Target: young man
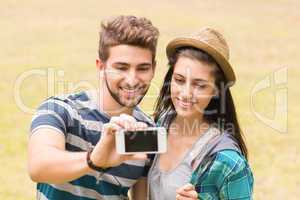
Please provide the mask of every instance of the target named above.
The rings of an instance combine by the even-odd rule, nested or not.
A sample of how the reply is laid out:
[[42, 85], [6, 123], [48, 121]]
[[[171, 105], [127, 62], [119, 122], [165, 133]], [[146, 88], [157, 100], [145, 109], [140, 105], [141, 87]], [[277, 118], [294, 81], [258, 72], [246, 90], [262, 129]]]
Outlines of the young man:
[[[32, 120], [29, 147], [29, 172], [31, 179], [37, 183], [37, 199], [69, 200], [86, 199], [126, 199], [129, 188], [144, 184], [148, 168], [145, 155], [137, 155], [125, 156], [116, 154], [114, 134], [120, 128], [132, 130], [153, 125], [151, 120], [135, 106], [143, 99], [149, 87], [155, 71], [155, 57], [158, 35], [158, 31], [148, 19], [131, 16], [120, 16], [102, 24], [99, 43], [99, 58], [96, 63], [100, 76], [100, 87], [98, 92], [88, 91], [62, 96], [51, 97], [41, 104]], [[141, 190], [132, 194], [134, 199], [141, 199], [145, 192]]]

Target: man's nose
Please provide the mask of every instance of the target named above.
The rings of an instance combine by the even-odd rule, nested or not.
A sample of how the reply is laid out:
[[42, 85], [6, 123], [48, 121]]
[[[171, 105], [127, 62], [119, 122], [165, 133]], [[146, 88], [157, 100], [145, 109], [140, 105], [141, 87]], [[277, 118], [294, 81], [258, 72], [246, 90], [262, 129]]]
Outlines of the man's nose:
[[132, 88], [138, 85], [138, 80], [137, 75], [135, 71], [136, 70], [130, 70], [128, 74], [126, 74], [126, 83]]

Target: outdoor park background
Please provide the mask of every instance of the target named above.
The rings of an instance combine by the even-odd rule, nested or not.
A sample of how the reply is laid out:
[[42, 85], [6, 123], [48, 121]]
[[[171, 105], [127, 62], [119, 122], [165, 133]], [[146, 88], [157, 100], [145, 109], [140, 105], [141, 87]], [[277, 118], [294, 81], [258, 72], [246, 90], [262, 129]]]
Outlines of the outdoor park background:
[[[27, 144], [31, 113], [27, 112], [18, 100], [25, 104], [27, 108], [36, 108], [42, 100], [48, 96], [72, 90], [85, 89], [86, 82], [97, 86], [97, 78], [95, 64], [97, 53], [98, 29], [101, 20], [113, 15], [128, 14], [148, 17], [160, 29], [161, 35], [159, 42], [157, 71], [153, 85], [142, 106], [146, 112], [151, 113], [157, 92], [167, 68], [166, 64], [165, 47], [168, 41], [178, 35], [195, 32], [204, 26], [210, 26], [219, 30], [225, 35], [231, 50], [231, 60], [237, 75], [237, 84], [232, 88], [240, 119], [250, 152], [250, 163], [255, 176], [254, 198], [271, 200], [278, 199], [300, 199], [300, 135], [298, 131], [300, 107], [297, 103], [300, 97], [297, 80], [300, 75], [299, 65], [300, 61], [299, 51], [300, 39], [300, 1], [295, 0], [241, 1], [230, 0], [226, 1], [209, 1], [197, 0], [181, 1], [177, 0], [169, 1], [104, 1], [88, 0], [84, 1], [32, 0], [23, 1], [9, 0], [0, 0], [0, 7], [0, 65], [1, 69], [0, 92], [0, 112], [0, 200], [26, 200], [35, 198], [35, 185], [27, 176]], [[40, 75], [31, 76], [18, 84], [25, 73], [34, 69], [41, 70], [49, 75], [54, 73], [55, 83], [47, 86], [47, 77]], [[262, 91], [253, 93], [253, 89], [264, 80]], [[275, 120], [267, 125], [258, 116]], [[287, 130], [280, 134], [276, 125]], [[273, 85], [275, 79], [282, 80], [279, 85]], [[287, 119], [283, 111], [288, 104]], [[283, 110], [276, 109], [277, 102]], [[74, 88], [61, 87], [70, 84]], [[254, 99], [251, 105], [251, 95]], [[282, 100], [275, 98], [279, 95]]]

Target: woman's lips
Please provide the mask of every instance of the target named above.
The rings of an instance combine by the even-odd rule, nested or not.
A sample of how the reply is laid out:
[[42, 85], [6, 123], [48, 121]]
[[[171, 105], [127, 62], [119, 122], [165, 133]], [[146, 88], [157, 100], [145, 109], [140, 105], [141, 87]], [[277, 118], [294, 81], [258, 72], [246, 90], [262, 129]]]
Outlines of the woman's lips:
[[181, 107], [186, 109], [189, 108], [193, 106], [194, 102], [190, 101], [185, 101], [178, 98], [176, 98], [177, 102], [177, 104]]

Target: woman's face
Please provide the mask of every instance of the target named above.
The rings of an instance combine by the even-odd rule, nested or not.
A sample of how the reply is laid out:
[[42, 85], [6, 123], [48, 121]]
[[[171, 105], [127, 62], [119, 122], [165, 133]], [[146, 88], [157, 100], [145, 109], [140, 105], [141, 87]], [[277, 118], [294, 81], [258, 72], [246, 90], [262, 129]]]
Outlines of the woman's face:
[[174, 67], [174, 71], [172, 76], [171, 85], [171, 98], [177, 114], [178, 116], [188, 118], [195, 118], [202, 117], [204, 110], [207, 106], [212, 98], [216, 93], [215, 82], [215, 78], [212, 72], [214, 66], [201, 62], [197, 60], [182, 56], [178, 58], [178, 59]]

